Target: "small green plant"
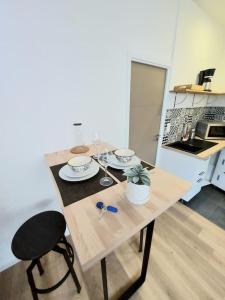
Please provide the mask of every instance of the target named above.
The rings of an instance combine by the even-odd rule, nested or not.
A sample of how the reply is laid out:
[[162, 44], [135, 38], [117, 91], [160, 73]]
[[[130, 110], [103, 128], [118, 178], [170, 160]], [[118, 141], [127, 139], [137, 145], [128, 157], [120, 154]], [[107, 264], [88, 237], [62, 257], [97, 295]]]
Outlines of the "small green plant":
[[149, 174], [146, 168], [145, 168], [140, 164], [131, 168], [124, 170], [123, 176], [124, 174], [127, 178], [127, 181], [136, 184], [141, 185], [145, 185], [150, 186], [150, 181]]

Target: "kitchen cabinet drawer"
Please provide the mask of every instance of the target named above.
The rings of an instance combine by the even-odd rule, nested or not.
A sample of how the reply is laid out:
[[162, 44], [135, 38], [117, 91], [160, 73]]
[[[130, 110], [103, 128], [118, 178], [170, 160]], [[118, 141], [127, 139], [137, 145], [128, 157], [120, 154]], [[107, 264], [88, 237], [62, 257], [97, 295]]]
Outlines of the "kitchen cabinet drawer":
[[209, 159], [205, 160], [202, 160], [198, 158], [196, 158], [184, 153], [184, 154], [175, 151], [162, 148], [161, 153], [159, 165], [162, 169], [164, 169], [172, 173], [177, 176], [192, 182], [193, 184], [198, 182], [201, 180], [199, 179], [204, 179], [206, 175], [209, 163]]
[[193, 181], [197, 183], [201, 182], [205, 177], [208, 169], [209, 161], [204, 161], [203, 163], [196, 166], [194, 173], [193, 179], [194, 179]]
[[184, 153], [184, 154], [179, 152], [168, 149], [162, 148], [159, 165], [162, 168], [175, 175], [191, 182], [192, 182], [192, 186], [190, 190], [181, 198], [186, 201], [190, 201], [194, 196], [200, 192], [202, 186], [204, 186], [207, 180], [205, 180], [209, 164], [210, 159], [204, 160], [199, 159]]
[[201, 191], [201, 187], [202, 187], [200, 183], [196, 183], [194, 184], [193, 184], [191, 188], [182, 198], [182, 200], [186, 201], [187, 202], [189, 201], [196, 195]]

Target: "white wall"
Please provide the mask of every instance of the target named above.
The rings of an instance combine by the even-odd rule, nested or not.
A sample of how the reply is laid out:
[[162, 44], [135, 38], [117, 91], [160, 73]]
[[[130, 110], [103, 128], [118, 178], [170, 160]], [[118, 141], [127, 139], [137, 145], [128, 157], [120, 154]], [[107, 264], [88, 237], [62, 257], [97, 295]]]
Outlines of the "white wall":
[[[176, 37], [174, 45], [174, 53], [172, 63], [170, 83], [170, 90], [176, 85], [192, 83], [196, 82], [199, 71], [209, 68], [215, 67], [216, 71], [212, 83], [212, 88], [214, 91], [225, 92], [225, 27], [220, 25], [194, 2], [189, 0], [181, 0], [180, 3], [177, 25]], [[170, 109], [174, 108], [174, 102], [176, 97], [176, 108], [205, 107], [225, 106], [225, 96], [211, 96], [187, 94], [184, 93], [180, 94], [171, 93], [167, 92], [166, 97], [166, 108]], [[162, 118], [161, 131], [161, 142], [163, 135], [164, 129], [165, 113]], [[159, 146], [157, 163], [161, 166], [161, 152]]]
[[0, 33], [1, 37], [0, 58], [0, 144], [0, 157], [1, 161], [0, 176], [0, 231], [1, 235], [0, 252], [0, 270], [15, 262], [10, 247], [11, 238], [18, 227], [24, 220], [39, 211], [57, 207], [53, 188], [43, 158], [44, 153], [66, 148], [73, 144], [72, 125], [73, 121], [83, 121], [87, 137], [92, 130], [101, 130], [103, 137], [113, 144], [124, 145], [125, 111], [128, 89], [128, 56], [133, 54], [138, 58], [166, 65], [171, 64], [177, 7], [177, 0], [131, 0], [97, 1], [71, 0], [22, 1], [2, 0], [0, 6]]
[[216, 71], [212, 83], [212, 89], [216, 91], [225, 91], [225, 28], [215, 22], [216, 21], [206, 14], [195, 2], [188, 0], [181, 0], [181, 4], [179, 13], [177, 30], [175, 47], [173, 65], [170, 85], [171, 89], [176, 85], [188, 83], [195, 83], [199, 71], [209, 68], [215, 67]]
[[[225, 28], [220, 25], [194, 2], [190, 0], [180, 0], [179, 12], [178, 15], [172, 63], [171, 73], [169, 85], [171, 90], [176, 85], [192, 83], [196, 82], [199, 71], [215, 66], [216, 70], [213, 80], [212, 89], [216, 91], [225, 92]], [[174, 108], [175, 96], [176, 98], [176, 108], [185, 108], [211, 106], [225, 106], [225, 96], [207, 96], [188, 94], [179, 94], [171, 93], [167, 91], [165, 97], [165, 104], [161, 120], [161, 124], [159, 145], [162, 143], [164, 130], [164, 123], [166, 115], [166, 110]], [[160, 158], [161, 152], [159, 147], [157, 157], [157, 164], [160, 164]]]
[[[195, 2], [188, 0], [180, 0], [180, 7], [178, 16], [176, 36], [174, 47], [174, 52], [171, 71], [170, 88], [171, 90], [176, 85], [191, 83], [196, 83], [198, 72], [204, 69], [215, 67], [216, 71], [212, 81], [212, 89], [221, 92], [225, 92], [225, 28], [219, 24], [196, 4]], [[225, 96], [209, 96], [196, 95], [193, 106], [193, 95], [167, 93], [166, 100], [166, 107], [169, 109], [174, 108], [174, 101], [176, 95], [176, 108], [200, 107], [209, 106], [225, 106]]]

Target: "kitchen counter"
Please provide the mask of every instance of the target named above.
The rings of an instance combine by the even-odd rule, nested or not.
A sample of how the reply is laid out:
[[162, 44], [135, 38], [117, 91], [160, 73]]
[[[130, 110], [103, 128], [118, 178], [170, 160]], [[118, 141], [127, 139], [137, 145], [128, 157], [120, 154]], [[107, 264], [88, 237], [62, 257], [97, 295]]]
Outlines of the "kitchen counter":
[[[186, 151], [173, 148], [167, 146], [167, 144], [162, 145], [163, 148], [173, 151], [177, 151], [177, 152], [181, 153], [197, 158], [205, 160], [207, 159], [214, 154], [221, 151], [221, 150], [225, 148], [225, 140], [207, 140], [209, 141], [217, 143], [218, 144], [214, 146], [197, 154], [194, 154]], [[196, 139], [198, 139], [197, 136]]]

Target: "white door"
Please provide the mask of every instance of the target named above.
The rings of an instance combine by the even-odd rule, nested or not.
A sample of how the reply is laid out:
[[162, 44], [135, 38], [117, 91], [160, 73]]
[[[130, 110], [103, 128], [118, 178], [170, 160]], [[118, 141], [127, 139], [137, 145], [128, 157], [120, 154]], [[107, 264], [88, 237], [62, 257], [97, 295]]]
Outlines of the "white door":
[[135, 150], [138, 156], [147, 161], [155, 165], [156, 156], [159, 134], [162, 108], [167, 70], [163, 68], [136, 62], [132, 62], [131, 67], [130, 105], [130, 112], [129, 135], [129, 148]]

